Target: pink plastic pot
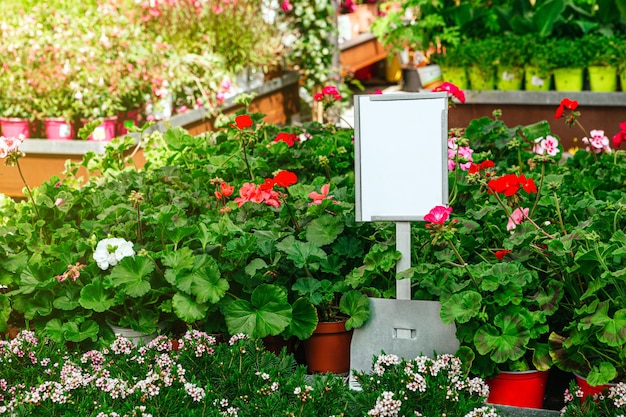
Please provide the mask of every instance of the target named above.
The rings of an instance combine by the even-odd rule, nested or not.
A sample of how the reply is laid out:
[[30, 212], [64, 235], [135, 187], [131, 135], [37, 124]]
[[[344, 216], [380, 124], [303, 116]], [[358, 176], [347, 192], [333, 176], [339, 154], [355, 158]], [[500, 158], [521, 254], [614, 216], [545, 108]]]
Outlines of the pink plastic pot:
[[51, 140], [73, 140], [75, 137], [75, 129], [72, 123], [63, 118], [47, 118], [43, 120], [46, 134], [46, 137]]
[[101, 118], [102, 122], [99, 126], [96, 127], [92, 133], [88, 138], [88, 140], [93, 141], [109, 141], [116, 137], [116, 132], [118, 117], [116, 116], [110, 116], [112, 117]]
[[26, 138], [30, 138], [31, 127], [29, 119], [17, 118], [0, 118], [0, 126], [3, 136], [8, 137], [18, 137], [21, 133]]

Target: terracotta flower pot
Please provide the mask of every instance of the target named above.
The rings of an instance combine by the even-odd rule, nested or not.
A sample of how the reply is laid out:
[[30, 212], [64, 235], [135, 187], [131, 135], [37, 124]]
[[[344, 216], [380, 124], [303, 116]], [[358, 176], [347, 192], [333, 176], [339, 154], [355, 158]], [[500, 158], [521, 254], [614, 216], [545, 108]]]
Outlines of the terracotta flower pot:
[[313, 334], [309, 339], [304, 340], [304, 346], [305, 356], [308, 367], [310, 373], [326, 373], [347, 374], [350, 369], [350, 347], [353, 331], [347, 331], [345, 327], [345, 321], [339, 321], [337, 322], [320, 322]]

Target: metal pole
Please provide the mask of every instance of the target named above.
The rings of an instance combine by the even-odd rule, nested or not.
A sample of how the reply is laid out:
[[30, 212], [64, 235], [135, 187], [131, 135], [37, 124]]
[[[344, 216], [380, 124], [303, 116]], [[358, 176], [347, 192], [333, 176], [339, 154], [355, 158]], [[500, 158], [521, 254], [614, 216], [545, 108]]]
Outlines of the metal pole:
[[[396, 248], [402, 255], [396, 267], [396, 272], [400, 272], [409, 269], [411, 265], [411, 222], [396, 222]], [[409, 279], [396, 280], [396, 298], [403, 300], [411, 300], [411, 280]]]

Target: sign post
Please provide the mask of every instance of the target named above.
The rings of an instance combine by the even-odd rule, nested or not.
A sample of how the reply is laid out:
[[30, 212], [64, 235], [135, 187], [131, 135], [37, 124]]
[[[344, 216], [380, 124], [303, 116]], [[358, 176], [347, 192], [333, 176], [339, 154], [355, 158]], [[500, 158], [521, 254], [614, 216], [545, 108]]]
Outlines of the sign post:
[[[423, 220], [433, 207], [448, 204], [448, 155], [447, 151], [448, 125], [448, 97], [446, 92], [354, 96], [355, 126], [356, 220], [362, 222], [380, 221], [395, 222], [396, 232], [396, 248], [402, 255], [395, 272], [407, 270], [411, 265], [411, 222]], [[396, 299], [370, 298], [371, 316], [364, 326], [354, 331], [351, 353], [351, 369], [367, 371], [371, 368], [372, 357], [383, 351], [406, 357], [414, 357], [420, 354], [453, 353], [458, 347], [454, 325], [443, 325], [439, 316], [440, 302], [411, 300], [411, 279], [396, 280]], [[352, 378], [351, 387], [358, 388]]]
[[[410, 254], [411, 238], [410, 221], [422, 221], [424, 216], [436, 205], [446, 205], [448, 201], [447, 136], [447, 121], [448, 101], [447, 92], [429, 93], [355, 96], [355, 162], [356, 184], [356, 221], [396, 221], [396, 248], [403, 256], [397, 266], [397, 272], [409, 269], [411, 263]], [[400, 279], [397, 284], [396, 295], [398, 299], [411, 299], [410, 283]]]

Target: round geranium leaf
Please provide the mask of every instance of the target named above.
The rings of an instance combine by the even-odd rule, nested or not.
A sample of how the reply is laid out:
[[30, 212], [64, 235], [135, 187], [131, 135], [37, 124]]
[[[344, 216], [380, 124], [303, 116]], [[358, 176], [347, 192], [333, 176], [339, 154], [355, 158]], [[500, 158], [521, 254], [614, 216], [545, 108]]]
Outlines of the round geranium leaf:
[[115, 305], [115, 301], [113, 297], [109, 296], [105, 290], [102, 281], [98, 280], [95, 280], [81, 289], [79, 301], [80, 305], [84, 308], [93, 310], [97, 312], [105, 312]]
[[494, 325], [486, 324], [479, 328], [474, 337], [474, 343], [478, 352], [482, 355], [489, 355], [494, 362], [499, 363], [518, 360], [527, 352], [527, 345], [530, 339], [530, 332], [524, 325], [523, 320], [518, 316], [503, 314], [498, 314], [494, 320]]
[[225, 306], [223, 311], [228, 329], [231, 334], [243, 333], [256, 338], [261, 338], [270, 335], [277, 335], [283, 331], [289, 324], [292, 318], [292, 308], [287, 300], [287, 296], [284, 290], [276, 285], [266, 284], [262, 284], [256, 288], [252, 294], [250, 302], [246, 300], [237, 300]]
[[72, 342], [80, 342], [90, 338], [94, 342], [98, 339], [99, 326], [94, 320], [88, 320], [82, 323], [74, 322], [63, 323], [63, 328], [65, 339]]
[[205, 316], [208, 309], [208, 305], [196, 302], [195, 300], [187, 295], [181, 293], [177, 293], [172, 298], [172, 304], [175, 314], [182, 320], [188, 323], [203, 319]]
[[110, 275], [111, 281], [115, 287], [121, 287], [121, 290], [130, 297], [139, 297], [144, 295], [150, 291], [151, 287], [147, 279], [155, 267], [153, 262], [147, 258], [139, 256], [124, 257], [117, 266], [113, 268]]
[[453, 295], [442, 303], [440, 316], [444, 324], [452, 324], [456, 321], [459, 323], [466, 323], [480, 313], [482, 297], [478, 292], [472, 291], [465, 291], [454, 295]]
[[308, 339], [313, 334], [318, 322], [317, 312], [313, 304], [305, 298], [299, 298], [292, 304], [292, 319], [289, 325], [282, 334], [286, 339], [292, 336], [294, 336], [301, 340]]
[[351, 330], [353, 328], [359, 328], [366, 322], [369, 317], [370, 310], [369, 309], [369, 298], [358, 290], [353, 290], [343, 294], [340, 300], [340, 312], [349, 316], [345, 326], [347, 330]]

